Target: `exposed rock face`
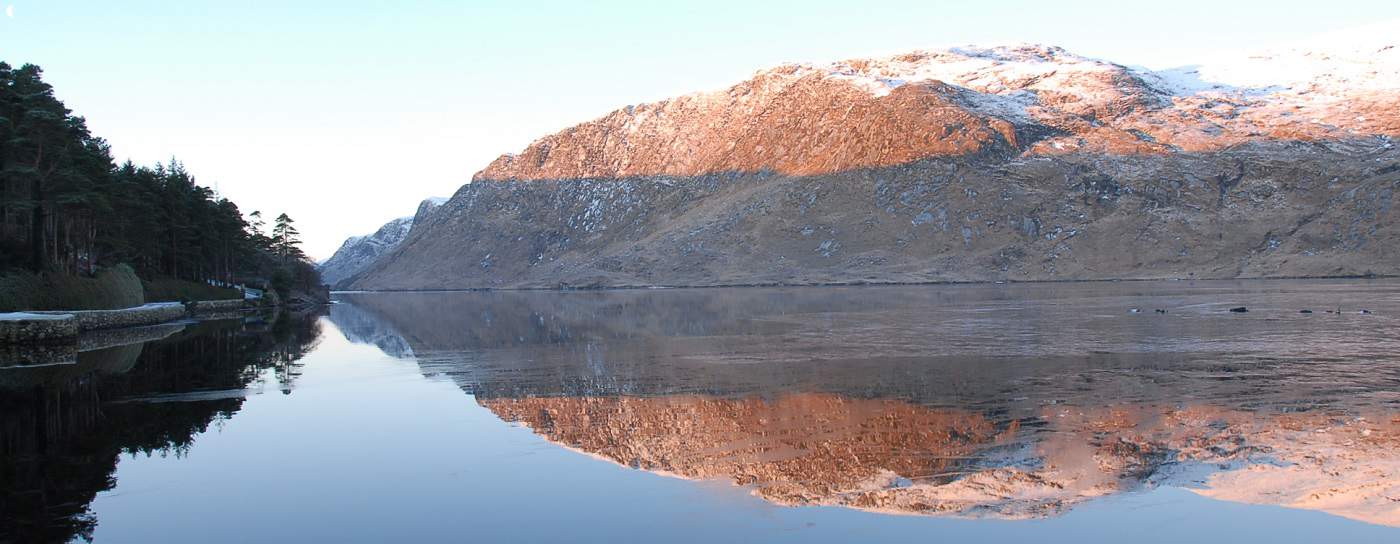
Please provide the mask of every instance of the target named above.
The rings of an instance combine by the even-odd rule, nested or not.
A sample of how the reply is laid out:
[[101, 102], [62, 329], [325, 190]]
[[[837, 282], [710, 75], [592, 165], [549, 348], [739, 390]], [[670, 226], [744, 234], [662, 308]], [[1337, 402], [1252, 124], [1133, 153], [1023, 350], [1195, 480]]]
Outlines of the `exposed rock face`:
[[1391, 141], [1400, 131], [1400, 49], [1369, 47], [1328, 52], [1287, 51], [1240, 60], [1228, 70], [1145, 71], [1076, 56], [1052, 46], [924, 51], [883, 59], [775, 67], [731, 88], [626, 108], [541, 139], [519, 154], [500, 157], [485, 169], [391, 257], [367, 268], [355, 288], [389, 289], [722, 284], [1352, 275], [1400, 273], [1391, 197], [1400, 182], [1400, 154]]
[[334, 288], [342, 287], [347, 280], [351, 280], [381, 257], [394, 249], [407, 237], [413, 226], [419, 219], [425, 217], [443, 203], [446, 199], [430, 198], [421, 202], [414, 216], [395, 219], [384, 225], [372, 234], [348, 238], [332, 256], [318, 265], [323, 281]]
[[[769, 70], [727, 90], [626, 108], [532, 143], [523, 153], [500, 158], [475, 176], [479, 180], [608, 178], [659, 175], [678, 176], [770, 170], [789, 175], [808, 175], [901, 164], [936, 156], [960, 156], [986, 151], [1051, 155], [1076, 151], [1122, 154], [1214, 151], [1252, 141], [1337, 139], [1400, 134], [1395, 81], [1379, 89], [1365, 87], [1379, 78], [1287, 81], [1293, 86], [1272, 93], [1261, 87], [1193, 89], [1178, 73], [1137, 72], [1118, 65], [1082, 58], [1053, 47], [1025, 46], [1016, 48], [970, 49], [912, 53], [886, 59], [845, 61], [826, 66], [790, 65]], [[1394, 71], [1400, 54], [1384, 51], [1371, 66]], [[1314, 77], [1331, 74], [1330, 65], [1323, 65]]]

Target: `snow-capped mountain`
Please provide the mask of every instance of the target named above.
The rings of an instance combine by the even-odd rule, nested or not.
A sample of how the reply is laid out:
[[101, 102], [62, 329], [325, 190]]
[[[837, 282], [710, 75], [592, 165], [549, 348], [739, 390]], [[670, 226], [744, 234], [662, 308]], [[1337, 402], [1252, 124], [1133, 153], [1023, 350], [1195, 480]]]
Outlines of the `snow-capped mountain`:
[[418, 218], [430, 213], [448, 199], [436, 197], [422, 200], [415, 215], [397, 218], [385, 224], [373, 233], [366, 235], [349, 237], [332, 256], [318, 265], [323, 281], [333, 287], [337, 287], [344, 281], [354, 277], [381, 257], [396, 248], [409, 234]]
[[696, 174], [769, 169], [792, 174], [826, 173], [866, 167], [894, 165], [932, 156], [965, 155], [992, 149], [1026, 156], [1078, 151], [1124, 154], [1216, 151], [1250, 141], [1331, 139], [1399, 134], [1400, 53], [1388, 46], [1342, 53], [1296, 49], [1270, 54], [1254, 54], [1195, 68], [1155, 72], [1078, 56], [1055, 46], [1022, 45], [986, 48], [966, 47], [823, 64], [790, 64], [757, 73], [753, 78], [723, 91], [695, 94], [655, 103], [628, 107], [537, 141], [520, 154], [502, 157], [477, 175], [477, 179], [536, 179]]
[[371, 267], [356, 285], [363, 288], [863, 282], [1016, 279], [1297, 276], [1400, 273], [1400, 236], [1389, 199], [1400, 185], [1400, 157], [1391, 140], [1400, 134], [1400, 33], [1371, 32], [1370, 37], [1221, 57], [1201, 66], [1155, 71], [1079, 56], [1054, 46], [963, 47], [821, 64], [789, 64], [765, 70], [727, 89], [627, 107], [548, 136], [491, 163], [454, 197], [430, 228], [416, 230], [395, 258]]

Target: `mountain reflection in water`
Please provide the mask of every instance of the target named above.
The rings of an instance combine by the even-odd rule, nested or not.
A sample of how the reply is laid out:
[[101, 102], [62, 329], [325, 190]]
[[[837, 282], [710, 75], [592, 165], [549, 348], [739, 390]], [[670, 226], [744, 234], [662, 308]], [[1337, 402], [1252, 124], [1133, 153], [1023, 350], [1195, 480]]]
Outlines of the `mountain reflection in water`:
[[[348, 338], [416, 362], [426, 375], [450, 378], [500, 419], [523, 424], [555, 444], [626, 466], [685, 478], [728, 480], [774, 503], [838, 505], [882, 512], [1023, 519], [1056, 515], [1088, 500], [1134, 490], [1171, 485], [1223, 500], [1313, 509], [1376, 524], [1400, 526], [1400, 286], [1391, 282], [1304, 282], [1099, 283], [1039, 285], [795, 289], [719, 289], [654, 291], [343, 294], [329, 317]], [[1251, 310], [1241, 315], [1227, 310], [1242, 304]]]
[[[1400, 522], [1400, 282], [1355, 281], [1154, 283], [625, 291], [341, 294], [328, 314], [281, 314], [88, 334], [76, 345], [0, 350], [0, 542], [209, 540], [449, 540], [474, 529], [486, 540], [567, 540], [566, 521], [596, 523], [595, 541], [683, 534], [689, 540], [840, 541], [868, 533], [895, 540], [913, 535], [1019, 540], [1033, 533], [1048, 542], [1120, 541], [1118, 531], [1186, 515], [1212, 519], [1220, 540], [1231, 540], [1228, 525], [1288, 541], [1329, 535], [1389, 537]], [[1216, 500], [1308, 509], [1333, 514], [1269, 513], [1240, 522]], [[656, 474], [722, 482], [727, 491], [633, 473], [582, 459], [575, 453]], [[946, 518], [1048, 519], [1042, 524], [959, 521]], [[779, 505], [823, 505], [841, 508], [762, 510], [763, 501]], [[391, 355], [321, 334], [323, 327]], [[1187, 530], [1150, 535], [1167, 542], [1189, 536]], [[860, 514], [849, 509], [923, 517]], [[273, 515], [254, 528], [246, 520]]]

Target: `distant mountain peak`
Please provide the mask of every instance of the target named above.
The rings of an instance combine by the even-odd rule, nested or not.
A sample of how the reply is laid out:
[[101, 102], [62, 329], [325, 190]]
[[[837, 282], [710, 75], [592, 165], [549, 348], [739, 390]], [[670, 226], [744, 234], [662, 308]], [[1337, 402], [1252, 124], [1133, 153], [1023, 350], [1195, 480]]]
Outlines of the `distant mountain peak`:
[[353, 278], [383, 256], [393, 251], [408, 236], [414, 225], [447, 200], [447, 198], [431, 197], [421, 201], [415, 215], [397, 218], [388, 222], [371, 234], [349, 237], [333, 255], [317, 266], [325, 283], [334, 287], [342, 282]]

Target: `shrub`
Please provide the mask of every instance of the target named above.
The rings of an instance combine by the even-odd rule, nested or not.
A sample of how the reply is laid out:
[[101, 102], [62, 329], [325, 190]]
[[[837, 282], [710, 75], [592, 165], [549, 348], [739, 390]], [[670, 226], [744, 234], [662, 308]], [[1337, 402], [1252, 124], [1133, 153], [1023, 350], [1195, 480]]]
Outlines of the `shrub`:
[[92, 278], [56, 272], [46, 272], [38, 274], [22, 271], [10, 272], [0, 275], [0, 312], [22, 311], [118, 309], [139, 306], [145, 302], [144, 292], [141, 281], [129, 266], [120, 264], [101, 271]]
[[231, 288], [213, 286], [203, 283], [167, 278], [162, 278], [144, 282], [146, 300], [153, 302], [182, 302], [243, 299], [243, 295], [241, 291]]

